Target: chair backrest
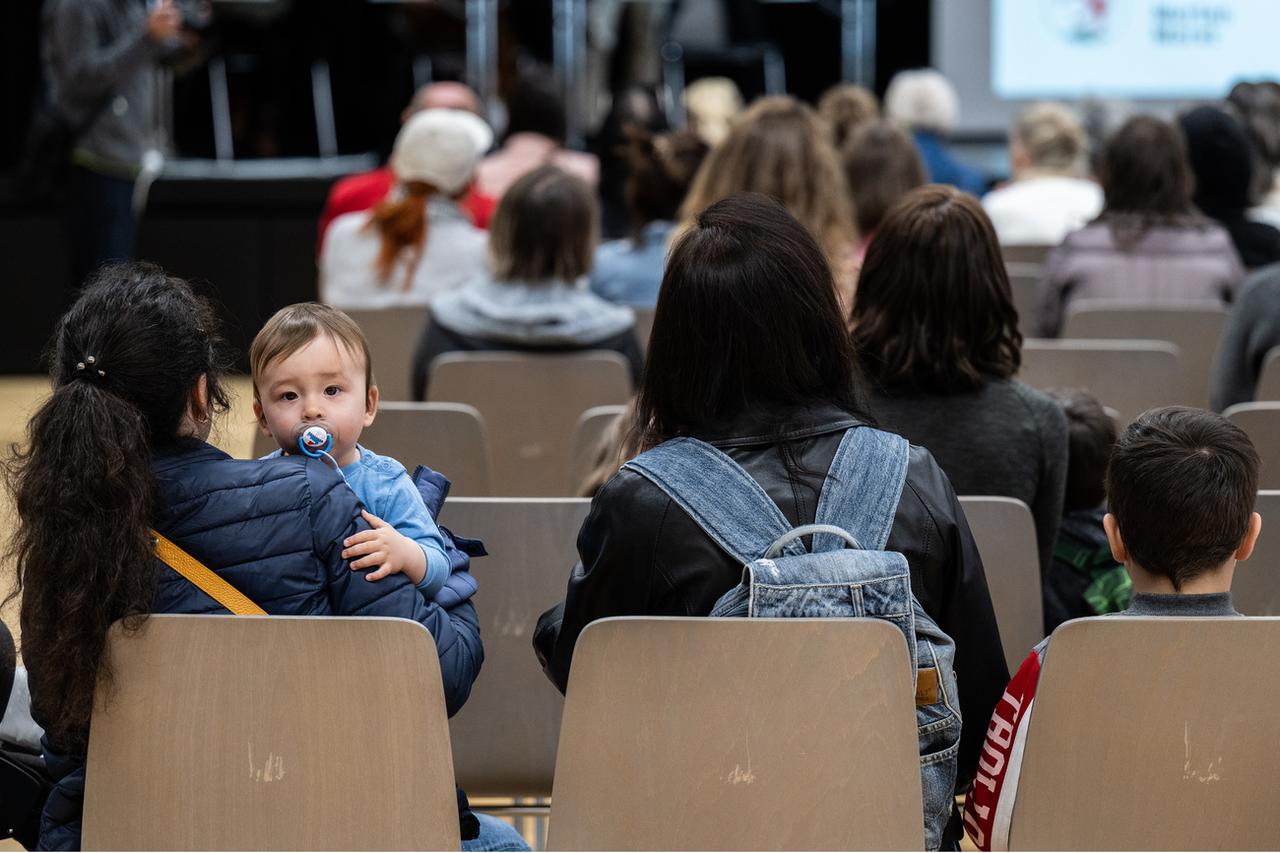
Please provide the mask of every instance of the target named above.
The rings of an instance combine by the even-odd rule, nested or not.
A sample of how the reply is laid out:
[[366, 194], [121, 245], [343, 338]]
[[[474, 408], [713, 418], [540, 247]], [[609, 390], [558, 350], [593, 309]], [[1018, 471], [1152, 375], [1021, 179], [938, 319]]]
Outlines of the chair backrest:
[[381, 399], [385, 401], [408, 401], [413, 399], [411, 376], [413, 354], [428, 320], [429, 310], [425, 307], [396, 307], [383, 309], [361, 310], [345, 310], [362, 329], [368, 339], [375, 376]]
[[1272, 402], [1244, 403], [1228, 407], [1223, 413], [1226, 418], [1246, 432], [1258, 453], [1261, 461], [1259, 480], [1259, 489], [1280, 489], [1280, 401]]
[[1249, 560], [1238, 564], [1233, 575], [1232, 588], [1233, 603], [1237, 611], [1250, 616], [1280, 616], [1280, 490], [1262, 490], [1258, 494], [1255, 510], [1262, 516], [1263, 522], [1262, 530]]
[[[401, 462], [411, 474], [417, 465], [424, 464], [445, 474], [451, 481], [451, 496], [486, 496], [492, 493], [492, 470], [483, 419], [473, 407], [454, 403], [429, 403], [389, 402], [379, 404], [376, 421], [362, 432], [361, 444], [371, 450]], [[258, 430], [254, 438], [253, 458], [259, 458], [278, 449], [275, 440]]]
[[618, 354], [607, 350], [555, 355], [506, 352], [450, 353], [437, 357], [432, 364], [429, 395], [432, 400], [464, 403], [475, 407], [484, 418], [494, 469], [494, 494], [510, 496], [565, 496], [573, 434], [582, 412], [594, 406], [625, 403], [632, 392], [628, 363]]
[[625, 617], [595, 621], [578, 639], [568, 688], [558, 756], [549, 840], [550, 849], [698, 850], [922, 849], [923, 831], [918, 744], [909, 664], [902, 632], [885, 621], [863, 619], [738, 619]]
[[1175, 402], [1202, 408], [1208, 406], [1211, 371], [1225, 325], [1227, 315], [1220, 303], [1118, 303], [1105, 300], [1080, 300], [1069, 307], [1062, 336], [1071, 339], [1144, 339], [1168, 341], [1176, 345], [1180, 352], [1184, 383]]
[[1031, 650], [1044, 636], [1042, 588], [1034, 518], [1026, 504], [1019, 500], [1007, 497], [963, 496], [960, 502], [982, 560], [1008, 666], [1013, 673]]
[[408, 620], [324, 617], [180, 616], [151, 616], [135, 636], [113, 625], [107, 643], [116, 678], [111, 689], [100, 689], [89, 740], [83, 840], [85, 850], [182, 850], [459, 849], [459, 826], [441, 678], [434, 640], [424, 627]]
[[598, 452], [605, 436], [627, 407], [620, 404], [594, 407], [584, 412], [580, 418], [574, 433], [571, 456], [569, 487], [570, 492], [576, 494], [580, 486], [596, 467]]
[[1011, 822], [1010, 850], [1234, 850], [1273, 849], [1280, 834], [1280, 809], [1275, 808], [1275, 793], [1280, 787], [1280, 762], [1276, 761], [1275, 744], [1280, 741], [1280, 720], [1272, 687], [1280, 681], [1280, 619], [1132, 618], [1073, 620], [1055, 631], [1038, 683]]
[[1258, 384], [1253, 398], [1258, 401], [1275, 401], [1280, 400], [1280, 347], [1274, 347], [1266, 354], [1259, 376]]
[[1041, 266], [1044, 262], [1049, 252], [1055, 246], [1049, 245], [1001, 245], [1001, 252], [1006, 264], [1021, 264]]
[[1030, 336], [1033, 330], [1039, 285], [1042, 267], [1038, 264], [1024, 263], [1007, 263], [1006, 266], [1010, 284], [1012, 300], [1017, 311], [1019, 329], [1025, 337]]
[[1051, 340], [1031, 339], [1024, 342], [1019, 379], [1034, 388], [1081, 388], [1091, 393], [1104, 404], [1117, 410], [1124, 425], [1149, 408], [1176, 403], [1182, 379], [1179, 349], [1169, 342], [1142, 340]]
[[453, 403], [420, 403], [394, 402], [380, 405], [376, 421], [363, 432], [361, 443], [372, 450], [400, 461], [410, 473], [421, 463], [445, 474], [451, 481], [451, 496], [486, 496], [492, 494], [491, 466], [484, 422], [479, 412], [470, 406]]
[[490, 556], [473, 560], [472, 568], [479, 582], [475, 598], [485, 645], [484, 675], [476, 683], [467, 704], [450, 722], [457, 782], [472, 796], [550, 796], [564, 699], [540, 670], [529, 646], [539, 613], [563, 597], [569, 573], [577, 557], [576, 538], [591, 502], [574, 498], [532, 499], [448, 499], [440, 520], [459, 535], [483, 539]]
[[651, 334], [655, 313], [655, 308], [634, 308], [635, 316], [635, 334], [642, 352], [646, 352]]

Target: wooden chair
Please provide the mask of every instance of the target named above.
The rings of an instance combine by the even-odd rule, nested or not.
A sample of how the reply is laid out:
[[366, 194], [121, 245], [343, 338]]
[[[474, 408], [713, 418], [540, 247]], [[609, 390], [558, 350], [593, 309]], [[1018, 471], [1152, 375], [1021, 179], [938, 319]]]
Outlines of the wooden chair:
[[1094, 394], [1103, 404], [1118, 410], [1124, 425], [1149, 408], [1176, 403], [1182, 383], [1180, 353], [1175, 345], [1163, 341], [1129, 340], [1106, 341], [1065, 339], [1053, 340], [1031, 339], [1024, 342], [1019, 379], [1037, 389], [1080, 388]]
[[1018, 326], [1024, 337], [1029, 337], [1033, 330], [1042, 268], [1039, 264], [1025, 263], [1007, 263], [1007, 268], [1013, 304], [1018, 314]]
[[635, 315], [635, 333], [642, 352], [646, 352], [651, 334], [656, 309], [650, 308], [633, 308]]
[[1280, 789], [1280, 764], [1274, 760], [1280, 725], [1271, 688], [1280, 681], [1280, 659], [1273, 652], [1280, 642], [1280, 619], [1134, 617], [1076, 620], [1055, 631], [1037, 689], [1011, 821], [1010, 850], [1273, 850], [1280, 835], [1280, 810], [1275, 807], [1275, 792]]
[[578, 639], [567, 695], [556, 770], [549, 848], [563, 850], [735, 850], [922, 849], [923, 831], [918, 748], [909, 664], [902, 632], [887, 622], [867, 619], [739, 619], [623, 617], [596, 621]]
[[1266, 355], [1259, 375], [1259, 379], [1254, 399], [1258, 401], [1280, 401], [1280, 347], [1274, 347]]
[[1208, 406], [1212, 368], [1228, 315], [1219, 303], [1119, 303], [1106, 300], [1081, 300], [1069, 306], [1062, 337], [1072, 339], [1145, 339], [1167, 341], [1176, 345], [1180, 353], [1184, 384], [1174, 402], [1202, 408]]
[[598, 453], [605, 436], [625, 410], [626, 406], [620, 405], [595, 406], [582, 414], [574, 433], [571, 457], [569, 487], [570, 493], [577, 494], [581, 485], [596, 467]]
[[1233, 578], [1232, 589], [1233, 603], [1238, 612], [1251, 616], [1280, 616], [1280, 490], [1262, 490], [1258, 494], [1255, 510], [1262, 516], [1263, 522], [1262, 530], [1251, 558], [1237, 565]]
[[413, 399], [411, 378], [413, 355], [430, 313], [426, 307], [398, 307], [396, 308], [346, 311], [360, 326], [369, 342], [375, 377], [382, 401], [408, 401]]
[[1228, 419], [1247, 433], [1261, 459], [1259, 489], [1280, 489], [1280, 401], [1272, 402], [1244, 403], [1228, 407], [1222, 414]]
[[563, 597], [571, 568], [577, 558], [576, 539], [589, 507], [588, 500], [572, 498], [534, 499], [449, 499], [442, 514], [442, 522], [460, 535], [482, 538], [490, 555], [472, 562], [479, 588], [475, 598], [485, 645], [484, 669], [467, 703], [450, 723], [458, 784], [474, 797], [546, 797], [551, 794], [563, 701], [558, 689], [541, 672], [530, 645], [539, 613]]
[[426, 628], [408, 620], [324, 617], [242, 617], [181, 615], [150, 617], [136, 636], [114, 625], [107, 638], [116, 679], [110, 689], [100, 689], [89, 740], [83, 840], [85, 850], [382, 850], [459, 849], [459, 826], [444, 699], [435, 643]]
[[[445, 474], [452, 483], [450, 494], [460, 496], [486, 496], [492, 493], [491, 465], [483, 420], [475, 409], [464, 404], [390, 402], [380, 404], [375, 422], [362, 433], [361, 444], [371, 450], [401, 462], [411, 475], [417, 465], [424, 464]], [[259, 458], [278, 449], [275, 440], [258, 431], [254, 439], [254, 458]]]
[[1051, 245], [1010, 245], [1001, 247], [1001, 252], [1006, 264], [1018, 264], [1033, 265], [1039, 267], [1043, 265], [1049, 252], [1055, 247]]
[[981, 556], [1008, 666], [1013, 673], [1044, 635], [1043, 603], [1038, 550], [1034, 520], [1029, 508], [1022, 501], [1007, 497], [963, 496], [960, 502]]
[[574, 432], [582, 412], [594, 406], [625, 403], [632, 393], [628, 363], [622, 356], [608, 351], [549, 355], [506, 352], [448, 353], [433, 360], [428, 394], [433, 401], [461, 402], [475, 407], [484, 417], [494, 468], [494, 494], [508, 496], [557, 496], [565, 494]]

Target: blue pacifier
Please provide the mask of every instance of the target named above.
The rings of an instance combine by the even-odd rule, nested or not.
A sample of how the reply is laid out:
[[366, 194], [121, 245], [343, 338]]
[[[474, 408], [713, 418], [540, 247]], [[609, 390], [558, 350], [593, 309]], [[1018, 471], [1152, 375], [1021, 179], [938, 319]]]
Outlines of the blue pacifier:
[[323, 427], [318, 425], [309, 427], [302, 431], [298, 439], [298, 446], [302, 453], [313, 458], [321, 458], [328, 455], [333, 445], [333, 436]]

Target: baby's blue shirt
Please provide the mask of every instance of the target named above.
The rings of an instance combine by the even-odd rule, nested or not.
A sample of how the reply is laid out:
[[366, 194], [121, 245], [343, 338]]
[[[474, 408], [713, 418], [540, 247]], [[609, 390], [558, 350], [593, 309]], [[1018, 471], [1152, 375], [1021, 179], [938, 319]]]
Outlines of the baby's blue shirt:
[[[359, 459], [341, 469], [348, 485], [370, 512], [390, 525], [399, 533], [417, 542], [423, 550], [426, 560], [426, 573], [418, 588], [428, 600], [442, 588], [451, 571], [450, 562], [445, 552], [443, 538], [422, 497], [403, 465], [392, 458], [382, 456], [358, 445]], [[278, 450], [264, 458], [278, 457], [282, 452]]]

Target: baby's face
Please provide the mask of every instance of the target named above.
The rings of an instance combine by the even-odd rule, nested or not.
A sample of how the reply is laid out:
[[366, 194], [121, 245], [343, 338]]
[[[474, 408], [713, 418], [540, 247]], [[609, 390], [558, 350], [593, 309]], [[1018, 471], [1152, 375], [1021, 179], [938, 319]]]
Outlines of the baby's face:
[[327, 334], [319, 334], [307, 344], [286, 358], [273, 361], [262, 370], [258, 385], [259, 400], [254, 405], [261, 428], [273, 437], [285, 453], [298, 453], [297, 435], [306, 427], [317, 425], [324, 427], [334, 438], [331, 453], [340, 466], [348, 465], [358, 458], [357, 444], [362, 430], [373, 422], [376, 413], [377, 388], [365, 389], [365, 367], [360, 358]]

